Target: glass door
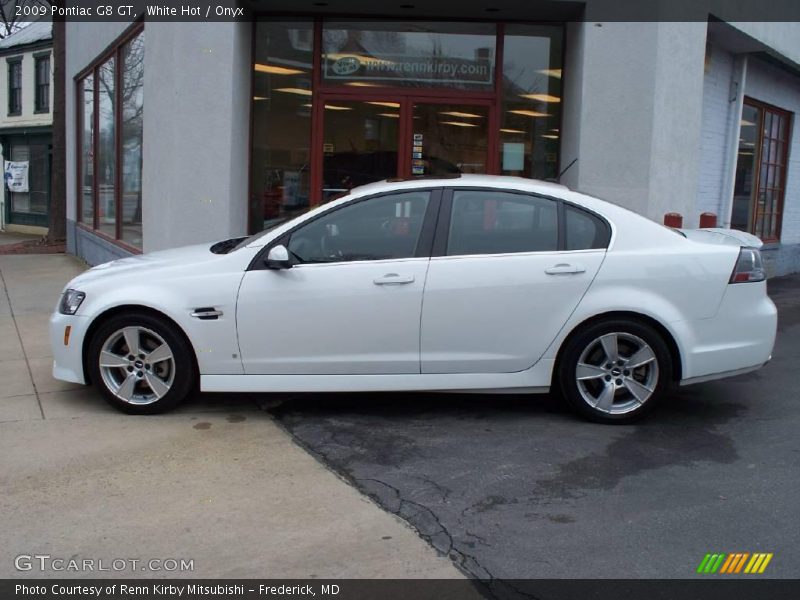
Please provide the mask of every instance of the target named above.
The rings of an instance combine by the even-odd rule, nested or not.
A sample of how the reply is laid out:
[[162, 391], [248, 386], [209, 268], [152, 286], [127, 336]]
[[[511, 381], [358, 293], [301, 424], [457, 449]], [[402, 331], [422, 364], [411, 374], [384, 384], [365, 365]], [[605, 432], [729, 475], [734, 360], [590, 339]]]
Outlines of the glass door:
[[421, 101], [411, 102], [410, 176], [438, 176], [461, 173], [471, 173], [484, 174], [491, 170], [488, 163], [489, 157], [490, 106], [486, 104]]
[[398, 153], [401, 135], [401, 102], [381, 99], [345, 99], [323, 98], [322, 167], [321, 202], [327, 202], [357, 186], [397, 176], [401, 173], [398, 163]]

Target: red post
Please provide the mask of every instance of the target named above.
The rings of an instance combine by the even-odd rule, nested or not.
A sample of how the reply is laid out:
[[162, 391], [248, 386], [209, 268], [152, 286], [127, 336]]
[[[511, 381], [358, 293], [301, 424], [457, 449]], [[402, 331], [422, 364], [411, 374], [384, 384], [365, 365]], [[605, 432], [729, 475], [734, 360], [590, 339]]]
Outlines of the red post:
[[700, 215], [699, 226], [701, 228], [713, 228], [717, 227], [717, 215], [713, 213], [709, 212], [705, 212]]
[[679, 228], [683, 227], [683, 219], [682, 215], [678, 213], [671, 212], [664, 215], [664, 225], [668, 227]]

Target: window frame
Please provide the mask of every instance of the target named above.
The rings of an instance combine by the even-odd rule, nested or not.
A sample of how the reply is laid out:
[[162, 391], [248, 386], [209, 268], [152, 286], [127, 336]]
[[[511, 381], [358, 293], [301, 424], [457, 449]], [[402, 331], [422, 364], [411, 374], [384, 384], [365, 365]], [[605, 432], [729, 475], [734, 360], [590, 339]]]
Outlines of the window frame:
[[[497, 187], [471, 186], [453, 186], [445, 189], [436, 230], [431, 257], [439, 257], [453, 259], [482, 256], [510, 256], [536, 254], [547, 254], [580, 253], [600, 251], [607, 252], [611, 244], [613, 232], [610, 222], [602, 215], [581, 205], [553, 196], [530, 191]], [[449, 255], [447, 249], [452, 213], [453, 196], [455, 191], [472, 191], [509, 193], [549, 200], [555, 202], [557, 206], [557, 227], [558, 231], [557, 248], [553, 250], [534, 250], [522, 252], [487, 253]], [[567, 206], [586, 213], [596, 218], [605, 228], [606, 245], [599, 248], [587, 248], [571, 250], [566, 249], [566, 210]]]
[[[750, 209], [747, 232], [757, 236], [766, 244], [779, 244], [781, 239], [788, 170], [789, 152], [794, 122], [794, 113], [745, 95], [743, 104], [759, 110], [759, 118], [755, 151], [755, 163], [756, 171], [751, 192]], [[762, 237], [755, 231], [756, 227], [759, 198], [761, 191], [762, 174], [763, 166], [762, 155], [764, 139], [764, 123], [768, 112], [775, 116], [780, 116], [786, 120], [786, 139], [780, 141], [783, 145], [783, 153], [776, 158], [781, 159], [779, 163], [768, 163], [766, 167], [780, 165], [782, 172], [780, 179], [780, 188], [772, 188], [773, 193], [776, 189], [780, 189], [780, 195], [773, 207], [773, 214], [777, 213], [776, 224], [774, 234], [768, 237]]]
[[434, 186], [428, 187], [401, 188], [358, 197], [334, 206], [309, 218], [305, 218], [299, 223], [289, 229], [267, 244], [254, 257], [246, 270], [270, 270], [266, 265], [266, 259], [271, 249], [280, 245], [286, 246], [294, 232], [341, 209], [351, 207], [359, 203], [407, 192], [426, 192], [430, 194], [414, 255], [402, 258], [370, 259], [347, 261], [311, 263], [296, 263], [292, 260], [292, 268], [307, 266], [328, 266], [393, 261], [404, 261], [430, 257], [436, 230], [437, 221], [440, 217], [441, 204], [444, 188]]
[[[22, 76], [23, 56], [14, 56], [6, 59], [7, 65], [7, 116], [21, 116], [22, 112], [22, 101], [23, 97], [22, 90]], [[15, 78], [12, 75], [12, 69], [18, 69], [19, 84], [15, 87], [12, 87]], [[14, 92], [18, 92], [18, 105], [12, 109], [12, 100], [15, 96]]]
[[[51, 53], [47, 50], [46, 52], [34, 53], [34, 73], [33, 82], [34, 104], [34, 114], [46, 114], [50, 113], [50, 91], [51, 85], [50, 81], [51, 69]], [[45, 81], [39, 81], [40, 71], [42, 63], [46, 63]], [[40, 100], [44, 100], [44, 105], [40, 104]], [[46, 91], [41, 89], [46, 87]]]
[[[144, 250], [121, 240], [122, 212], [122, 78], [123, 48], [144, 30], [144, 20], [139, 20], [134, 23], [114, 41], [86, 67], [75, 75], [73, 79], [75, 105], [76, 133], [75, 137], [76, 195], [76, 226], [97, 236], [134, 254], [141, 254]], [[115, 235], [112, 237], [99, 229], [98, 216], [99, 197], [97, 167], [92, 169], [92, 184], [93, 221], [91, 227], [81, 221], [83, 210], [82, 186], [84, 117], [83, 112], [83, 82], [88, 75], [94, 75], [93, 98], [93, 158], [96, 167], [99, 145], [99, 68], [111, 58], [114, 58], [114, 104], [115, 108], [114, 121], [114, 132], [115, 168], [114, 177]]]

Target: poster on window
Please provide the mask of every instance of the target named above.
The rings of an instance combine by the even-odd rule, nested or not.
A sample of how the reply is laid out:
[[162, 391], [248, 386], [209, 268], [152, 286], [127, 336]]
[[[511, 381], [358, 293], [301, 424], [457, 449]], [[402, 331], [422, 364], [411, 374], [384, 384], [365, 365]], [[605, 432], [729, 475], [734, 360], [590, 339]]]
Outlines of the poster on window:
[[12, 192], [19, 192], [24, 193], [29, 191], [28, 177], [29, 171], [29, 161], [5, 161], [4, 177], [8, 189]]

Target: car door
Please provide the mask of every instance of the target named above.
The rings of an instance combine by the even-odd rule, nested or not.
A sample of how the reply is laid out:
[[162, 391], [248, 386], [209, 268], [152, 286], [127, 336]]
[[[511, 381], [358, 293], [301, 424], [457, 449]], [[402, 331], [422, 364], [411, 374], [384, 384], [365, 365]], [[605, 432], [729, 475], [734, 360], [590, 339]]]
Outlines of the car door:
[[412, 190], [356, 200], [333, 209], [291, 231], [276, 242], [286, 246], [292, 259], [292, 268], [276, 270], [261, 267], [259, 260], [243, 277], [237, 305], [237, 330], [245, 374], [398, 374], [419, 373], [419, 339], [422, 297], [441, 191], [432, 190]]
[[610, 226], [598, 216], [558, 200], [529, 194], [496, 190], [454, 188], [445, 195], [428, 273], [423, 306], [421, 340], [421, 369], [423, 373], [510, 372], [525, 370], [537, 362], [576, 307], [601, 265], [610, 236]]

